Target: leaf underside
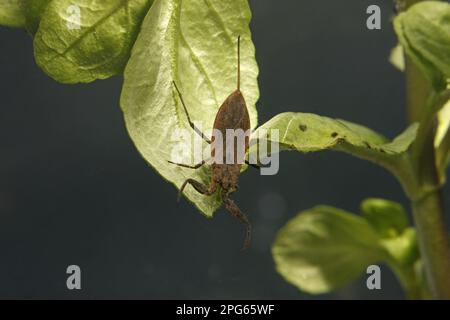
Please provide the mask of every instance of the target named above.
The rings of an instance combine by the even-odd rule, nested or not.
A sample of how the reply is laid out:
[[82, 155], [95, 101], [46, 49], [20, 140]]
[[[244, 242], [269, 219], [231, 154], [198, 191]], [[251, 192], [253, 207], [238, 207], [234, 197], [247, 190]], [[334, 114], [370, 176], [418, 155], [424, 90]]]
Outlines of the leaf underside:
[[[251, 38], [249, 27], [251, 16], [250, 9], [246, 0], [204, 0], [200, 1], [156, 0], [143, 22], [142, 29], [133, 48], [130, 60], [125, 70], [121, 104], [129, 133], [137, 148], [146, 161], [166, 179], [178, 187], [189, 177], [209, 185], [210, 171], [207, 165], [197, 170], [183, 168], [169, 163], [172, 152], [180, 142], [173, 136], [177, 128], [190, 130], [187, 120], [172, 82], [176, 82], [182, 93], [192, 120], [206, 132], [212, 128], [214, 119], [219, 107], [228, 95], [236, 89], [237, 59], [237, 37], [241, 34], [241, 90], [246, 100], [252, 127], [257, 125], [257, 115], [255, 105], [259, 95], [257, 82], [258, 70], [255, 58], [255, 51]], [[220, 204], [216, 196], [206, 197], [195, 191], [191, 186], [187, 186], [184, 193], [206, 216], [210, 217]], [[190, 165], [194, 164], [191, 156], [199, 152], [187, 147], [189, 155], [182, 162]]]

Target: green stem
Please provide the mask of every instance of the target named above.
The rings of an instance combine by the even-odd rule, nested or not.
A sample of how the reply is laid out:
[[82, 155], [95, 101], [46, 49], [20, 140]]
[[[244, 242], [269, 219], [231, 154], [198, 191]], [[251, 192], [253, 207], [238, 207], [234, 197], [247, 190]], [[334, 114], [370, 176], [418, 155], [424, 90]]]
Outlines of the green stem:
[[441, 194], [440, 190], [430, 193], [422, 199], [413, 203], [413, 214], [417, 230], [417, 234], [419, 242], [419, 247], [430, 291], [435, 299], [450, 299], [450, 279], [449, 275], [450, 267], [450, 256], [449, 241], [443, 220], [443, 208]]
[[[435, 131], [435, 116], [430, 117], [431, 110], [439, 101], [430, 84], [421, 72], [407, 56], [406, 59], [406, 89], [408, 117], [411, 122], [420, 120], [421, 126], [417, 142], [413, 147], [412, 157], [414, 172], [418, 180], [418, 190], [419, 198], [412, 199], [413, 214], [417, 232], [419, 247], [429, 289], [435, 299], [450, 299], [450, 261], [450, 253], [449, 242], [444, 220], [444, 211], [440, 183], [437, 172], [434, 143]], [[423, 0], [396, 0], [399, 10], [405, 10], [414, 4]]]
[[405, 59], [406, 93], [406, 102], [408, 107], [407, 112], [409, 122], [420, 122], [423, 114], [425, 104], [432, 90], [430, 83], [425, 78], [422, 73], [413, 63], [407, 56]]
[[395, 264], [390, 264], [391, 269], [393, 270], [400, 282], [408, 300], [414, 300], [423, 299], [422, 294], [421, 285], [419, 279], [418, 279], [413, 265], [402, 268], [397, 267]]

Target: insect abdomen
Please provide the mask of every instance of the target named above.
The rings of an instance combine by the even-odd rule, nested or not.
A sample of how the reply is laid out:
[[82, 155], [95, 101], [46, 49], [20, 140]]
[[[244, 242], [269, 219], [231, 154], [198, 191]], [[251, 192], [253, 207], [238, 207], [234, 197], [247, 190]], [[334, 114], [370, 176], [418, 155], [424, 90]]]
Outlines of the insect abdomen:
[[[223, 150], [219, 156], [223, 156], [224, 163], [231, 164], [225, 161], [227, 152], [234, 151], [234, 159], [233, 164], [242, 164], [244, 160], [242, 153], [248, 150], [249, 142], [249, 138], [250, 120], [244, 97], [240, 91], [236, 90], [227, 98], [219, 109], [214, 122], [214, 129], [220, 131], [223, 140], [222, 145]], [[232, 141], [226, 141], [227, 133], [227, 129], [235, 130], [235, 134], [246, 134], [241, 141], [237, 138]], [[216, 148], [220, 147], [220, 144], [216, 143], [216, 137], [213, 135], [212, 144], [212, 156], [215, 157], [216, 152]], [[243, 141], [245, 145], [241, 145]]]

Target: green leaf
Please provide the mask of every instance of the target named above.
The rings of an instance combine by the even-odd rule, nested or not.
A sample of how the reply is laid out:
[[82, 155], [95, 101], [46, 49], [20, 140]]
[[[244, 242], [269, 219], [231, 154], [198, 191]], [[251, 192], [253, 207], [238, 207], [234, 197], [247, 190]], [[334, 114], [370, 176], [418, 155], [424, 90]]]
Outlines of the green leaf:
[[12, 27], [24, 27], [25, 25], [24, 2], [24, 0], [0, 0], [0, 25]]
[[304, 291], [314, 294], [325, 293], [340, 288], [356, 278], [370, 265], [386, 259], [387, 254], [380, 244], [379, 235], [365, 219], [335, 208], [326, 206], [318, 206], [299, 214], [279, 231], [272, 250], [278, 272], [288, 281]]
[[371, 198], [364, 200], [361, 204], [361, 208], [362, 214], [383, 238], [391, 238], [396, 237], [404, 231], [408, 227], [409, 223], [406, 213], [402, 205], [396, 202], [380, 199]]
[[436, 157], [438, 171], [442, 181], [445, 181], [445, 176], [447, 167], [450, 163], [450, 101], [448, 101], [444, 107], [440, 110], [437, 117], [438, 119], [438, 125], [435, 139]]
[[394, 20], [394, 27], [400, 42], [405, 50], [406, 53], [430, 80], [438, 90], [442, 89], [445, 84], [445, 79], [450, 78], [450, 56], [448, 52], [450, 45], [450, 4], [438, 1], [423, 1], [414, 5], [406, 11], [398, 15]]
[[450, 128], [450, 101], [448, 101], [441, 109], [438, 113], [437, 116], [438, 120], [438, 124], [435, 139], [435, 147], [438, 148], [439, 146], [443, 141], [449, 128]]
[[391, 53], [389, 59], [390, 63], [399, 70], [403, 72], [405, 68], [404, 50], [400, 44], [396, 45], [391, 51]]
[[[338, 120], [307, 113], [298, 113], [288, 112], [277, 115], [259, 128], [253, 137], [263, 137], [259, 140], [266, 142], [269, 140], [280, 144], [280, 150], [296, 150], [302, 152], [314, 152], [328, 149], [342, 151], [364, 159], [369, 160], [384, 166], [392, 171], [401, 170], [402, 162], [401, 156], [405, 154], [416, 137], [418, 127], [417, 123], [412, 125], [400, 135], [391, 142], [383, 136], [363, 126], [342, 120]], [[267, 137], [262, 129], [270, 130], [277, 129], [279, 133], [279, 137]], [[257, 144], [254, 144], [250, 149], [250, 153], [255, 152]]]
[[[187, 169], [168, 163], [175, 148], [179, 145], [179, 141], [173, 136], [177, 129], [185, 129], [192, 133], [172, 82], [176, 81], [182, 93], [192, 120], [203, 127], [205, 134], [212, 126], [219, 107], [228, 95], [236, 89], [237, 58], [237, 37], [241, 34], [241, 67], [242, 71], [241, 90], [245, 97], [250, 116], [252, 128], [257, 125], [257, 115], [255, 105], [259, 95], [257, 81], [258, 69], [255, 59], [255, 52], [250, 33], [249, 24], [251, 17], [250, 9], [246, 0], [210, 0], [202, 1], [156, 0], [145, 19], [125, 72], [125, 79], [121, 99], [121, 104], [129, 133], [137, 148], [144, 158], [166, 179], [180, 188], [182, 183], [189, 177], [209, 185], [211, 171], [206, 165], [197, 170]], [[185, 194], [206, 216], [211, 216], [220, 204], [218, 198], [202, 196], [189, 185], [185, 190]], [[187, 147], [188, 155], [183, 163], [190, 164], [194, 163], [190, 155], [199, 154]]]
[[416, 232], [414, 228], [408, 227], [399, 234], [388, 238], [384, 238], [380, 241], [382, 245], [390, 255], [391, 259], [387, 261], [394, 270], [397, 267], [403, 268], [406, 267], [412, 267], [415, 262], [420, 258], [417, 242]]
[[409, 227], [409, 223], [407, 215], [402, 205], [396, 202], [382, 199], [369, 198], [363, 201], [361, 205], [362, 216], [370, 223], [380, 236], [382, 245], [389, 253], [393, 261], [387, 261], [394, 267], [410, 267], [419, 257], [415, 230]]
[[130, 51], [138, 33], [142, 20], [152, 1], [148, 0], [136, 0], [132, 1], [116, 0], [101, 1], [79, 0], [53, 0], [47, 7], [42, 16], [39, 27], [34, 39], [34, 51], [37, 64], [50, 76], [61, 83], [84, 83], [106, 78], [121, 73], [130, 55]]
[[33, 35], [35, 34], [37, 30], [43, 13], [48, 4], [49, 4], [51, 0], [25, 0], [26, 4], [25, 7], [26, 25], [26, 29]]
[[367, 199], [361, 205], [364, 211], [363, 216], [358, 216], [339, 209], [327, 206], [319, 206], [302, 212], [288, 222], [279, 232], [274, 243], [272, 251], [278, 272], [289, 282], [306, 292], [316, 294], [329, 292], [343, 286], [358, 277], [370, 265], [376, 263], [387, 263], [393, 270], [404, 288], [411, 296], [416, 294], [417, 286], [417, 280], [414, 270], [416, 262], [420, 259], [418, 250], [415, 230], [407, 225], [407, 219], [402, 207], [397, 203], [381, 199]]

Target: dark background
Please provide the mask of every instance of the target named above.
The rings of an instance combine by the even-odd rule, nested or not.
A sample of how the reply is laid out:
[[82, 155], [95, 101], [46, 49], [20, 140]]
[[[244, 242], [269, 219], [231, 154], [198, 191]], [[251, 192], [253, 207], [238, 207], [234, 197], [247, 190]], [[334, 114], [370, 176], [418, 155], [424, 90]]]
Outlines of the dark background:
[[[293, 152], [281, 154], [281, 170], [277, 176], [261, 176], [252, 169], [243, 174], [235, 202], [249, 215], [254, 227], [254, 240], [250, 249], [242, 253], [243, 227], [222, 208], [213, 219], [206, 219], [187, 201], [176, 202], [177, 191], [146, 164], [135, 149], [126, 132], [119, 104], [122, 79], [117, 77], [87, 85], [61, 85], [50, 79], [36, 66], [33, 57], [31, 39], [23, 30], [0, 28], [0, 271], [0, 298], [217, 298], [290, 299], [315, 298], [302, 293], [286, 282], [275, 272], [270, 250], [276, 231], [298, 212], [318, 204], [328, 204], [357, 212], [360, 201], [367, 197], [382, 197], [408, 204], [400, 186], [392, 176], [382, 169], [344, 154], [329, 152], [305, 155]], [[390, 50], [396, 43], [390, 22], [393, 12], [392, 2], [384, 0], [309, 1], [287, 0], [252, 0], [253, 17], [252, 28], [260, 70], [261, 98], [259, 104], [260, 124], [283, 111], [311, 112], [361, 123], [392, 137], [405, 128], [403, 75], [387, 62]], [[317, 297], [329, 299], [356, 299], [403, 298], [403, 293], [389, 269], [382, 268], [382, 291], [366, 290], [364, 277], [336, 293]], [[77, 263], [82, 269], [82, 291], [66, 290], [66, 266]], [[366, 9], [371, 3], [382, 7], [382, 31], [366, 30]], [[448, 208], [450, 199], [447, 187], [445, 191]]]

